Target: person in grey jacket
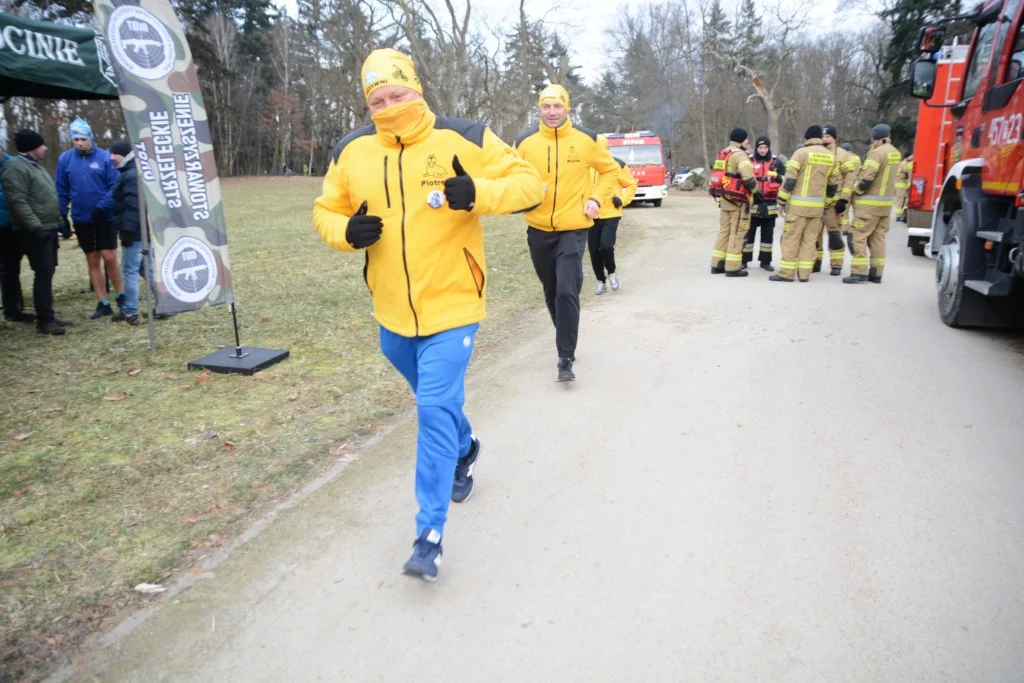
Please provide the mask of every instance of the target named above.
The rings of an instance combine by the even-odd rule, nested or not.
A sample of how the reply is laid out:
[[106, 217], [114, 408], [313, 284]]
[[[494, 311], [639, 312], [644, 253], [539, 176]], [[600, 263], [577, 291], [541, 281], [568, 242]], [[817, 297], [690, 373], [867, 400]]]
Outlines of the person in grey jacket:
[[63, 335], [68, 322], [57, 320], [53, 307], [52, 281], [57, 262], [58, 236], [61, 220], [54, 182], [48, 173], [39, 163], [47, 151], [44, 139], [35, 130], [23, 129], [15, 133], [15, 143], [18, 154], [4, 165], [0, 177], [11, 218], [11, 225], [34, 273], [33, 293], [37, 330], [40, 334]]

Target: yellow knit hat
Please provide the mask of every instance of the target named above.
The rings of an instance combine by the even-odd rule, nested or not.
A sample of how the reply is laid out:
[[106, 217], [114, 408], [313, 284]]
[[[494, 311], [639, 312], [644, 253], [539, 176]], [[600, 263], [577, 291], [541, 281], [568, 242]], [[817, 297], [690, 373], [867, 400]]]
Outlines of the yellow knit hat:
[[421, 95], [423, 94], [422, 85], [415, 72], [414, 64], [411, 58], [395, 50], [389, 48], [375, 50], [364, 61], [361, 72], [361, 79], [365, 97], [368, 98], [374, 90], [384, 86], [399, 86], [411, 89]]
[[570, 99], [569, 94], [565, 88], [560, 85], [552, 84], [547, 86], [541, 91], [538, 102], [538, 106], [542, 104], [546, 101], [560, 102], [567, 111], [570, 107]]

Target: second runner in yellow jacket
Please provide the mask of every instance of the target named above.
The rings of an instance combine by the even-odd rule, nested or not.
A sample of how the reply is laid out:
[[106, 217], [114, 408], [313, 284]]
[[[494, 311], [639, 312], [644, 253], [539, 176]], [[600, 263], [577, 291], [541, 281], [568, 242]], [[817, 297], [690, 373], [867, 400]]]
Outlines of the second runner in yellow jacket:
[[[598, 217], [589, 231], [588, 244], [592, 266], [597, 280], [595, 294], [600, 295], [605, 293], [609, 287], [613, 291], [619, 291], [620, 285], [614, 255], [618, 226], [623, 214], [623, 208], [631, 203], [637, 189], [637, 182], [630, 169], [622, 160], [615, 158], [620, 167], [617, 179], [617, 191], [601, 205]], [[608, 144], [606, 136], [598, 135], [598, 143], [607, 150]], [[596, 186], [599, 176], [592, 170], [592, 178]]]

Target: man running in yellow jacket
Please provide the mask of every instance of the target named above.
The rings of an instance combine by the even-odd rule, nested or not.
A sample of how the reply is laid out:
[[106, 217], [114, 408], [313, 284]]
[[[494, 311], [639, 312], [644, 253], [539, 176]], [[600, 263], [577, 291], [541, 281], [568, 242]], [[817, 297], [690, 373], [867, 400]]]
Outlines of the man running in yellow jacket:
[[[620, 167], [608, 151], [598, 144], [596, 132], [573, 125], [568, 116], [570, 105], [569, 93], [560, 85], [548, 85], [539, 96], [540, 123], [537, 129], [525, 133], [516, 140], [515, 147], [520, 156], [538, 171], [546, 186], [546, 193], [540, 205], [527, 213], [528, 243], [535, 270], [542, 284], [546, 303], [556, 330], [556, 345], [559, 359], [557, 368], [559, 381], [575, 381], [573, 367], [577, 343], [580, 311], [579, 297], [583, 280], [583, 253], [586, 249], [588, 230], [599, 215], [601, 205], [610, 199], [618, 186], [617, 179]], [[591, 168], [599, 175], [595, 184], [591, 180]]]
[[464, 414], [464, 380], [478, 325], [486, 313], [486, 268], [481, 215], [513, 213], [529, 209], [543, 201], [544, 187], [538, 174], [482, 123], [436, 116], [428, 109], [412, 60], [393, 49], [373, 51], [362, 65], [361, 80], [373, 123], [353, 131], [338, 143], [314, 208], [314, 223], [322, 238], [332, 248], [349, 252], [365, 250], [365, 276], [379, 325], [381, 350], [415, 391], [419, 424], [415, 487], [419, 510], [416, 520], [417, 538], [404, 572], [432, 581], [437, 578], [442, 552], [441, 542], [450, 499], [462, 503], [473, 493], [473, 470], [481, 449]]

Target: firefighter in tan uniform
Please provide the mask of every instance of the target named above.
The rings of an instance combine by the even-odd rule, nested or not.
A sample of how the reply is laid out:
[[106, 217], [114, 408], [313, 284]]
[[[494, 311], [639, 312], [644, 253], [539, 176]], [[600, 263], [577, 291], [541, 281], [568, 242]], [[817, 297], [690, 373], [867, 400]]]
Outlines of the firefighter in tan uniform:
[[885, 265], [885, 241], [889, 228], [890, 216], [894, 202], [897, 171], [902, 159], [901, 154], [890, 142], [891, 129], [887, 124], [879, 123], [872, 130], [872, 142], [860, 171], [854, 191], [853, 253], [851, 275], [843, 279], [843, 283], [858, 284], [866, 281], [881, 283]]
[[840, 174], [839, 193], [826, 203], [822, 229], [818, 236], [816, 244], [817, 254], [813, 272], [820, 272], [824, 256], [824, 238], [827, 231], [831, 276], [839, 276], [842, 271], [846, 247], [842, 235], [844, 219], [851, 199], [853, 186], [856, 180], [850, 153], [837, 144], [837, 128], [833, 125], [825, 125], [823, 129], [822, 143], [835, 155]]
[[826, 200], [836, 195], [840, 177], [835, 155], [822, 144], [822, 126], [814, 125], [806, 129], [804, 146], [796, 150], [788, 162], [786, 175], [778, 197], [780, 210], [784, 215], [786, 222], [781, 242], [782, 252], [779, 271], [768, 279], [772, 281], [792, 282], [795, 273], [803, 283], [809, 280], [815, 261], [815, 241], [821, 229]]
[[853, 250], [852, 236], [850, 232], [850, 228], [852, 209], [852, 187], [855, 186], [861, 167], [861, 158], [854, 152], [850, 143], [842, 143], [840, 147], [849, 153], [847, 164], [849, 168], [847, 174], [851, 179], [851, 196], [848, 197], [849, 205], [846, 211], [840, 214], [840, 225], [842, 233], [846, 241], [849, 252], [852, 256]]
[[904, 158], [898, 169], [895, 187], [896, 195], [896, 221], [906, 223], [907, 219], [906, 212], [908, 198], [911, 179], [913, 172], [913, 155], [911, 154]]
[[749, 273], [742, 268], [743, 246], [750, 219], [750, 204], [751, 194], [758, 186], [746, 147], [748, 143], [748, 134], [742, 127], [731, 130], [729, 146], [720, 152], [713, 169], [711, 183], [711, 194], [720, 200], [720, 230], [713, 247], [711, 263], [711, 274], [725, 273], [727, 277], [745, 277]]

